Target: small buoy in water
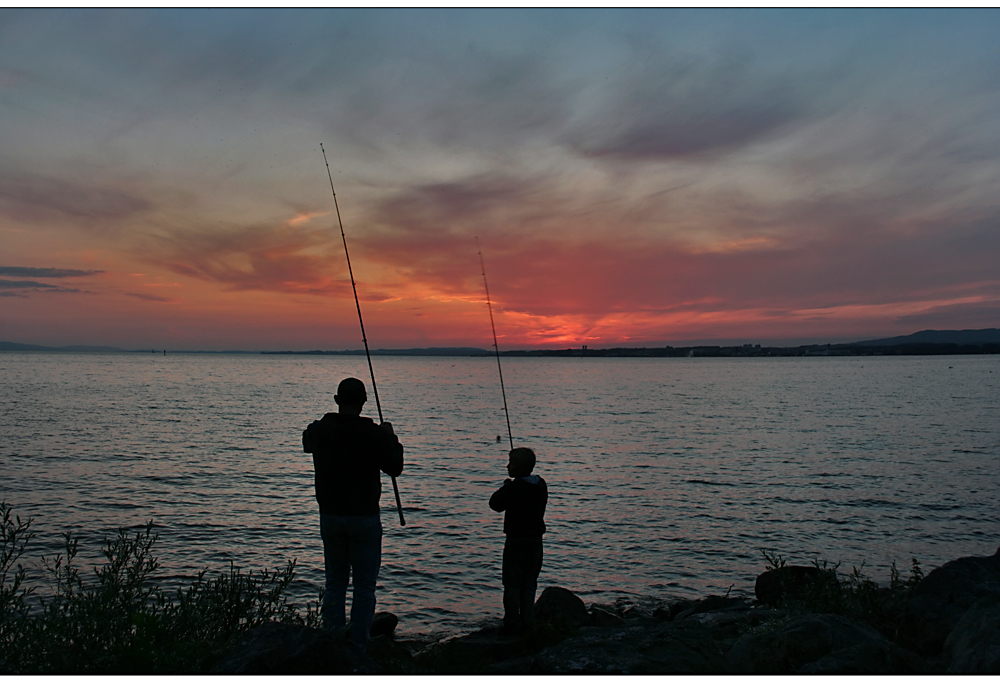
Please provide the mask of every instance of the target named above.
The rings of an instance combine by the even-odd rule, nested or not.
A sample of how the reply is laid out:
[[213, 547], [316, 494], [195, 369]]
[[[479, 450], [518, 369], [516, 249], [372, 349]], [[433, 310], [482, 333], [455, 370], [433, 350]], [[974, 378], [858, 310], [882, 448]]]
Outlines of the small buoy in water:
[[498, 443], [501, 442], [501, 436], [499, 435], [497, 435], [496, 440]]

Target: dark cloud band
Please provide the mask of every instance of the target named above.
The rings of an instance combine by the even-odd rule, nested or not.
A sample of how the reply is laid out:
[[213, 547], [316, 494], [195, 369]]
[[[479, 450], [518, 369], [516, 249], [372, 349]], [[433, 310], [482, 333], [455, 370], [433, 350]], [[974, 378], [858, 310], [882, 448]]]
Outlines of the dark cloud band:
[[0, 276], [26, 277], [49, 278], [61, 278], [82, 277], [100, 274], [104, 272], [100, 270], [82, 270], [49, 268], [0, 266]]

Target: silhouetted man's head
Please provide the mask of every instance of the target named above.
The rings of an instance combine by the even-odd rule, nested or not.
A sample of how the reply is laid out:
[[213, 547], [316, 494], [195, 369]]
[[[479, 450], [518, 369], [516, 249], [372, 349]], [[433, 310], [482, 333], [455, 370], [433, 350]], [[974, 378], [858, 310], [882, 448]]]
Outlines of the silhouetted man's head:
[[365, 387], [362, 381], [355, 378], [346, 378], [339, 383], [337, 393], [334, 398], [340, 409], [340, 412], [359, 414], [362, 407], [367, 399]]
[[524, 477], [530, 475], [536, 463], [536, 456], [532, 449], [528, 448], [520, 447], [511, 450], [509, 454], [508, 473], [510, 477]]

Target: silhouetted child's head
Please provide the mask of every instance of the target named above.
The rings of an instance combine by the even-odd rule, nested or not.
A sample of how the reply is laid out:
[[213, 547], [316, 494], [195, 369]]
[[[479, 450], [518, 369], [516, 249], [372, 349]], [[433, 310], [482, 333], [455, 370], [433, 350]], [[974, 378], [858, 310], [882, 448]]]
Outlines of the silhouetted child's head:
[[532, 449], [524, 447], [512, 449], [509, 454], [509, 462], [507, 466], [509, 476], [513, 478], [524, 477], [530, 475], [536, 463], [536, 456]]

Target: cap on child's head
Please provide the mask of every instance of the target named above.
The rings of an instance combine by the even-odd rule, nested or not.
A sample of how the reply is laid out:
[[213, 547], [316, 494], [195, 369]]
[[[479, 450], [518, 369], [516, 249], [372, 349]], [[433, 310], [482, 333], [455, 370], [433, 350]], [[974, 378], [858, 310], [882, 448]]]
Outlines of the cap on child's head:
[[510, 461], [530, 473], [533, 469], [536, 463], [536, 455], [532, 449], [523, 447], [511, 449], [509, 455]]

